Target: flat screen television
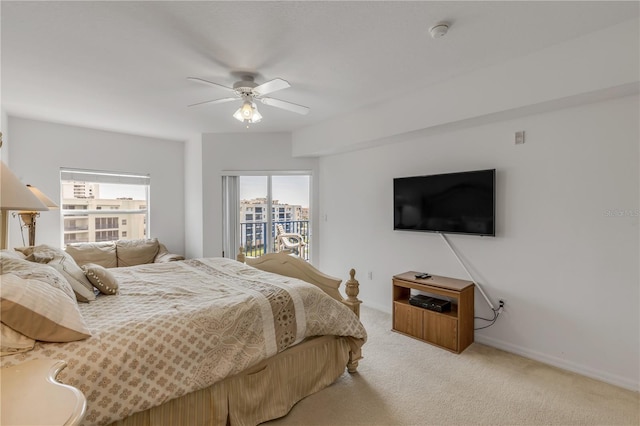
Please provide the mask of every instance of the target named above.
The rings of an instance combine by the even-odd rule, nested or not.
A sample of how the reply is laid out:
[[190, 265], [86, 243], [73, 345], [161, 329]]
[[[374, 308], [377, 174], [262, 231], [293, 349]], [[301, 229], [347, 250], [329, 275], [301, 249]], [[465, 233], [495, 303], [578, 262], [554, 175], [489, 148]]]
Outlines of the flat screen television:
[[478, 235], [483, 236], [495, 236], [495, 169], [399, 178], [394, 178], [394, 230], [401, 230]]

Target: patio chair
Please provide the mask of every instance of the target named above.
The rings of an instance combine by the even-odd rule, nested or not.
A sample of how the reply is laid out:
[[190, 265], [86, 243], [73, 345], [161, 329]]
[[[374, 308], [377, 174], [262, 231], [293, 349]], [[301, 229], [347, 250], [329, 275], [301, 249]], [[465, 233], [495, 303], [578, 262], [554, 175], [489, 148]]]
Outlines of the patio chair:
[[297, 252], [297, 256], [301, 256], [302, 252], [302, 248], [307, 245], [303, 238], [300, 234], [296, 233], [287, 233], [285, 232], [282, 224], [277, 224], [276, 227], [277, 234], [276, 237], [276, 250], [279, 252], [287, 250]]

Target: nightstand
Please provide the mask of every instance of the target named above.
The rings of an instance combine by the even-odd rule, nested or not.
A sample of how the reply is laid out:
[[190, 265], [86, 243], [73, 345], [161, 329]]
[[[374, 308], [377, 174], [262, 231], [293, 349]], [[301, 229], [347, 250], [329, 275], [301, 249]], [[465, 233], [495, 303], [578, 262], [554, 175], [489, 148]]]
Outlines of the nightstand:
[[5, 425], [79, 425], [85, 413], [86, 407], [86, 399], [82, 392], [76, 388], [56, 382], [56, 377], [67, 365], [65, 361], [43, 359], [30, 361], [16, 366], [1, 368], [0, 373], [0, 424]]

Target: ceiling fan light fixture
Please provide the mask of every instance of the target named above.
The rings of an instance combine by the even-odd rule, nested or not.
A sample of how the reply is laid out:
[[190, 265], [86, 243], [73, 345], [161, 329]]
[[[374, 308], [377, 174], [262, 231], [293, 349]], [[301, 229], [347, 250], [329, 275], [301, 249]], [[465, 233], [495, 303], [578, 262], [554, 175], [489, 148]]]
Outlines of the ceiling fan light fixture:
[[239, 121], [246, 124], [256, 123], [262, 121], [262, 116], [259, 112], [256, 106], [255, 100], [258, 100], [267, 105], [304, 115], [309, 112], [309, 108], [305, 106], [265, 96], [274, 92], [291, 87], [289, 83], [285, 80], [278, 78], [273, 79], [259, 85], [255, 83], [253, 74], [246, 76], [242, 76], [243, 80], [234, 83], [233, 87], [229, 87], [200, 78], [194, 77], [188, 77], [189, 80], [218, 88], [222, 88], [231, 93], [234, 97], [227, 97], [191, 104], [190, 107], [194, 106], [209, 105], [224, 103], [232, 101], [242, 101], [241, 107], [236, 110], [233, 117]]
[[251, 120], [251, 119], [253, 115], [253, 107], [251, 102], [247, 101], [245, 101], [242, 106], [241, 109], [241, 113], [245, 120], [246, 119]]
[[256, 123], [261, 121], [262, 117], [257, 108], [255, 103], [249, 101], [245, 101], [241, 107], [233, 114], [233, 117], [242, 122], [251, 123]]

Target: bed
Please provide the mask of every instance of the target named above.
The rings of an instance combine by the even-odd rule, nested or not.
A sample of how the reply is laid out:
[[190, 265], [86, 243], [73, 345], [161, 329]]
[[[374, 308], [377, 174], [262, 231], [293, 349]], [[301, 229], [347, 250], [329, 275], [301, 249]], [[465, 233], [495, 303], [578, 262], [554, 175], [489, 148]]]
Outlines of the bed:
[[352, 270], [346, 286], [347, 299], [342, 297], [339, 290], [340, 280], [325, 275], [299, 258], [281, 253], [250, 259], [239, 253], [238, 261], [221, 258], [204, 258], [158, 264], [149, 264], [108, 270], [120, 286], [117, 295], [99, 295], [93, 302], [77, 304], [91, 337], [66, 343], [36, 342], [32, 350], [1, 357], [2, 367], [42, 358], [65, 360], [69, 366], [58, 375], [60, 382], [79, 388], [87, 398], [87, 408], [83, 423], [89, 425], [227, 425], [253, 425], [285, 415], [297, 401], [330, 385], [347, 370], [352, 373], [356, 370], [367, 334], [359, 318], [358, 283]]

